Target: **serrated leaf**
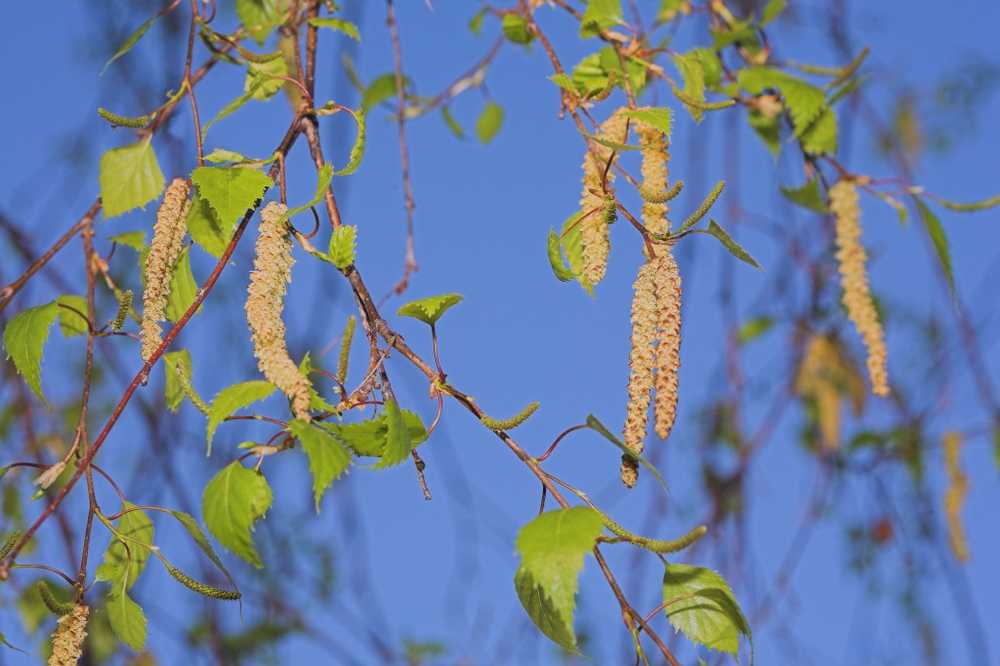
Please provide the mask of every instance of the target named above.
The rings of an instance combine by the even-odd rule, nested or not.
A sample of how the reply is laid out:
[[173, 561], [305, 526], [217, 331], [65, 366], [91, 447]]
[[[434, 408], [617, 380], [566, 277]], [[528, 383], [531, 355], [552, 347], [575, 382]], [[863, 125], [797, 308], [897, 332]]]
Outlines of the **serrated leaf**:
[[235, 581], [224, 565], [221, 559], [218, 555], [196, 519], [191, 515], [181, 511], [175, 510], [168, 511], [184, 528], [202, 551], [223, 574], [227, 579], [233, 589], [239, 589]]
[[913, 199], [919, 213], [925, 229], [929, 236], [946, 279], [950, 292], [955, 295], [955, 285], [949, 246], [946, 234], [939, 219], [919, 197], [913, 195]]
[[140, 40], [159, 17], [160, 15], [156, 14], [145, 21], [127, 38], [108, 61], [104, 65], [100, 73], [102, 75], [111, 64], [129, 52], [135, 45]]
[[550, 229], [547, 244], [547, 254], [551, 268], [557, 279], [563, 282], [571, 281], [576, 277], [574, 272], [567, 266], [561, 252], [561, 243], [558, 235], [554, 229]]
[[365, 137], [367, 133], [366, 126], [368, 117], [365, 112], [365, 108], [363, 106], [360, 111], [350, 113], [358, 127], [358, 132], [354, 137], [354, 143], [351, 147], [351, 152], [347, 160], [347, 166], [335, 173], [339, 176], [349, 176], [356, 171], [361, 164], [361, 160], [365, 155]]
[[748, 120], [749, 124], [768, 149], [772, 156], [777, 157], [780, 151], [780, 116], [770, 117], [754, 109], [750, 109], [748, 115]]
[[165, 314], [167, 319], [172, 322], [177, 322], [194, 302], [197, 296], [198, 287], [193, 275], [190, 263], [190, 247], [185, 247], [174, 269], [171, 278], [170, 289]]
[[313, 26], [319, 28], [328, 28], [346, 35], [357, 42], [361, 41], [360, 34], [358, 28], [353, 22], [336, 18], [324, 18], [314, 17], [309, 19], [308, 23]]
[[288, 430], [299, 440], [308, 458], [310, 470], [313, 478], [313, 489], [316, 511], [319, 512], [320, 501], [325, 490], [348, 469], [351, 463], [351, 455], [334, 437], [327, 432], [318, 429], [303, 421], [296, 419], [288, 423]]
[[507, 39], [516, 44], [520, 44], [525, 45], [530, 44], [534, 37], [528, 28], [528, 24], [524, 17], [516, 13], [507, 13], [503, 15], [502, 24], [502, 31]]
[[800, 138], [804, 150], [808, 153], [814, 155], [833, 155], [837, 152], [838, 128], [836, 113], [830, 108], [826, 108], [821, 114], [802, 134]]
[[[363, 92], [361, 106], [364, 113], [370, 110], [379, 104], [392, 98], [397, 95], [396, 77], [395, 73], [387, 73], [377, 77], [366, 86]], [[408, 80], [404, 78], [404, 91], [409, 85]]]
[[120, 233], [114, 236], [110, 237], [110, 241], [129, 247], [141, 253], [145, 246], [145, 239], [146, 235], [144, 231], [132, 231]]
[[[674, 56], [674, 61], [681, 74], [684, 84], [683, 92], [684, 96], [701, 104], [705, 103], [705, 75], [697, 50], [684, 54], [678, 54]], [[685, 106], [695, 121], [700, 122], [704, 115], [704, 110], [696, 105], [685, 103]]]
[[769, 0], [762, 11], [760, 23], [761, 27], [765, 27], [781, 15], [787, 9], [787, 0]]
[[667, 484], [664, 478], [657, 468], [644, 457], [630, 449], [592, 414], [588, 414], [585, 424], [607, 440], [616, 446], [625, 456], [641, 465], [651, 473], [665, 491], [667, 488]]
[[580, 210], [566, 218], [561, 228], [560, 237], [563, 251], [570, 269], [581, 286], [588, 294], [592, 294], [592, 286], [586, 280], [584, 273], [582, 232], [582, 224], [578, 222], [583, 214]]
[[150, 550], [142, 545], [150, 546], [153, 544], [154, 526], [147, 514], [129, 502], [123, 502], [122, 511], [127, 511], [119, 520], [115, 528], [125, 539], [124, 543], [114, 534], [95, 573], [95, 579], [111, 583], [111, 594], [118, 594], [131, 589], [144, 568], [150, 555]]
[[738, 654], [740, 634], [745, 635], [752, 641], [751, 630], [729, 586], [721, 576], [710, 569], [682, 564], [669, 564], [666, 568], [663, 581], [663, 593], [664, 611], [671, 625], [695, 643], [734, 655]]
[[171, 412], [176, 412], [184, 400], [185, 395], [178, 377], [178, 368], [189, 380], [192, 375], [192, 363], [190, 353], [186, 348], [178, 351], [169, 352], [164, 355], [165, 373], [165, 401], [168, 408]]
[[828, 214], [829, 210], [824, 199], [819, 187], [818, 178], [813, 178], [801, 187], [795, 188], [787, 188], [783, 186], [779, 188], [782, 194], [792, 202], [809, 210], [822, 214]]
[[476, 122], [475, 128], [476, 134], [480, 141], [484, 144], [490, 143], [496, 136], [499, 132], [503, 122], [504, 114], [502, 107], [495, 102], [489, 101], [484, 107]]
[[515, 587], [520, 601], [535, 625], [549, 638], [568, 651], [578, 653], [577, 642], [573, 624], [579, 574], [583, 567], [584, 556], [593, 549], [597, 537], [603, 530], [602, 518], [595, 510], [585, 507], [576, 507], [543, 513], [522, 528], [517, 536], [516, 547], [522, 559], [515, 575]]
[[548, 77], [548, 79], [564, 90], [576, 96], [580, 92], [574, 84], [572, 79], [566, 73], [559, 72]]
[[145, 645], [147, 631], [145, 615], [141, 607], [124, 592], [114, 592], [108, 595], [106, 606], [111, 627], [117, 638], [137, 652], [142, 651]]
[[240, 409], [270, 396], [275, 390], [274, 385], [264, 380], [253, 380], [236, 384], [221, 390], [215, 397], [211, 403], [207, 428], [207, 455], [211, 455], [213, 438], [218, 425], [228, 417]]
[[397, 315], [416, 318], [428, 324], [433, 324], [449, 309], [463, 300], [463, 295], [456, 293], [448, 293], [412, 301], [399, 308]]
[[86, 299], [78, 295], [62, 295], [55, 300], [59, 308], [58, 315], [60, 331], [64, 337], [72, 337], [87, 333], [88, 325], [86, 317], [88, 309]]
[[269, 99], [279, 92], [285, 83], [282, 77], [287, 77], [289, 74], [286, 61], [282, 58], [276, 58], [265, 62], [247, 62], [247, 70], [244, 80], [244, 93], [254, 99], [263, 101]]
[[328, 252], [330, 259], [335, 266], [342, 270], [354, 263], [355, 258], [357, 227], [353, 225], [343, 225], [333, 230], [331, 235]]
[[317, 173], [317, 184], [315, 189], [313, 198], [304, 204], [300, 206], [290, 209], [287, 214], [289, 218], [308, 209], [313, 206], [319, 204], [324, 197], [326, 191], [329, 186], [333, 176], [333, 169], [331, 165], [324, 163], [319, 169]]
[[6, 356], [12, 360], [18, 372], [37, 396], [44, 401], [41, 385], [41, 366], [45, 344], [48, 338], [51, 327], [58, 315], [58, 306], [54, 301], [47, 304], [27, 309], [17, 314], [5, 327], [3, 337]]
[[270, 508], [272, 501], [271, 489], [263, 475], [244, 467], [239, 461], [235, 461], [220, 471], [207, 485], [203, 493], [202, 508], [206, 525], [210, 533], [228, 550], [258, 568], [262, 568], [263, 564], [253, 542], [252, 535], [253, 526]]
[[[318, 393], [310, 380], [309, 384], [310, 402], [310, 409], [334, 413], [338, 413], [336, 406], [329, 403]], [[298, 367], [300, 374], [308, 380], [314, 369], [310, 354], [308, 351], [304, 356]]]
[[449, 129], [458, 139], [463, 140], [465, 139], [465, 134], [463, 129], [451, 113], [448, 105], [441, 106], [441, 113], [446, 125]]
[[657, 130], [669, 139], [672, 131], [672, 111], [667, 107], [659, 107], [655, 108], [629, 109], [623, 111], [623, 115], [643, 123]]
[[623, 21], [623, 14], [620, 0], [589, 0], [580, 22], [580, 36], [584, 38], [594, 37], [604, 30], [612, 27]]
[[196, 194], [192, 202], [186, 221], [187, 228], [192, 238], [201, 248], [214, 257], [220, 257], [224, 252], [229, 240], [210, 205], [200, 194]]
[[134, 209], [141, 207], [159, 197], [164, 187], [164, 178], [151, 145], [151, 139], [147, 138], [136, 143], [106, 151], [101, 157], [99, 169], [99, 179], [102, 203], [105, 217], [112, 218]]
[[199, 195], [208, 202], [214, 212], [224, 235], [229, 236], [237, 223], [273, 183], [266, 174], [253, 169], [237, 167], [198, 167], [192, 173], [192, 180], [197, 187]]
[[409, 429], [403, 419], [403, 415], [395, 399], [390, 398], [385, 401], [384, 421], [386, 429], [386, 444], [379, 461], [374, 465], [374, 469], [382, 469], [398, 465], [407, 459], [413, 446], [409, 434]]
[[720, 226], [714, 220], [710, 220], [708, 228], [704, 230], [694, 230], [699, 233], [706, 233], [718, 239], [723, 245], [733, 256], [758, 269], [762, 268], [752, 256], [748, 253]]
[[749, 67], [738, 72], [738, 82], [740, 87], [754, 95], [759, 94], [768, 88], [775, 88], [781, 92], [790, 115], [796, 136], [801, 137], [828, 107], [824, 93], [821, 89], [782, 71], [766, 67]]
[[317, 424], [332, 435], [336, 437], [339, 441], [358, 455], [375, 457], [381, 455], [385, 448], [386, 435], [387, 429], [383, 418], [380, 416], [375, 418], [356, 423], [342, 424], [323, 422]]
[[263, 45], [267, 40], [271, 32], [281, 22], [281, 15], [275, 0], [236, 0], [236, 11], [243, 25], [259, 45]]

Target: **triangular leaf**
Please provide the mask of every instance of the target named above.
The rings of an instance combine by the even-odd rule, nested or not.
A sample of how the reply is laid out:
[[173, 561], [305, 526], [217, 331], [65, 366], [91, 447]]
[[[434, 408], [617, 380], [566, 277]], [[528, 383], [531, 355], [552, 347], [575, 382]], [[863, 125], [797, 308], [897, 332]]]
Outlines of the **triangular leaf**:
[[253, 542], [251, 533], [254, 525], [270, 508], [272, 501], [272, 493], [270, 487], [262, 474], [246, 468], [238, 461], [234, 461], [218, 473], [207, 485], [203, 493], [202, 508], [206, 525], [211, 534], [227, 549], [259, 569], [263, 565]]
[[297, 419], [288, 423], [288, 429], [301, 443], [309, 461], [309, 465], [313, 480], [313, 490], [316, 509], [318, 513], [321, 498], [326, 489], [350, 467], [351, 455], [333, 436], [326, 432], [318, 429], [303, 421]]
[[215, 397], [211, 403], [207, 428], [207, 455], [211, 455], [213, 437], [218, 425], [228, 417], [240, 409], [270, 396], [275, 390], [274, 385], [264, 380], [252, 380], [230, 386], [220, 391]]
[[342, 270], [355, 262], [355, 251], [357, 227], [353, 225], [341, 225], [332, 232], [329, 245], [329, 255], [330, 259], [335, 266]]
[[671, 625], [693, 642], [734, 655], [738, 652], [740, 635], [746, 635], [752, 641], [751, 629], [726, 581], [718, 574], [710, 569], [681, 564], [669, 564], [666, 568], [663, 581], [663, 593], [664, 611]]
[[794, 203], [805, 208], [821, 214], [829, 214], [829, 209], [820, 190], [817, 178], [813, 178], [804, 185], [797, 188], [788, 188], [781, 186], [780, 191], [785, 197]]
[[87, 312], [88, 308], [86, 300], [83, 296], [75, 295], [62, 295], [55, 300], [59, 308], [58, 315], [60, 331], [64, 337], [72, 337], [84, 334], [88, 332]]
[[398, 309], [397, 314], [401, 316], [413, 317], [432, 325], [449, 309], [463, 300], [463, 295], [456, 293], [449, 293], [440, 295], [428, 297], [407, 303]]
[[244, 217], [247, 212], [272, 184], [271, 179], [265, 174], [253, 169], [238, 167], [198, 167], [192, 173], [192, 180], [197, 187], [199, 195], [206, 200], [216, 214], [221, 229], [226, 238], [230, 235], [237, 221]]
[[164, 187], [164, 178], [151, 144], [151, 139], [147, 138], [136, 143], [106, 151], [101, 158], [99, 168], [99, 179], [103, 209], [106, 218], [112, 218], [144, 205], [158, 198]]
[[37, 396], [44, 401], [41, 385], [41, 365], [44, 347], [49, 335], [51, 326], [59, 314], [56, 302], [49, 303], [24, 310], [10, 320], [4, 330], [3, 340], [7, 357], [12, 359], [17, 370], [24, 378], [28, 385]]

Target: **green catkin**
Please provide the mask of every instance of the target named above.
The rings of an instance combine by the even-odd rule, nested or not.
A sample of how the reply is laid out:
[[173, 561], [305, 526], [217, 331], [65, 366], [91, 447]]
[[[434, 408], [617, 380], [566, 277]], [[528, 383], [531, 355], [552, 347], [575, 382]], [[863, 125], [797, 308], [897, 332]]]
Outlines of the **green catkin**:
[[963, 441], [961, 434], [957, 432], [947, 432], [944, 437], [944, 452], [948, 482], [948, 486], [945, 493], [945, 511], [949, 534], [949, 540], [951, 548], [956, 558], [962, 562], [968, 562], [970, 555], [970, 551], [962, 520], [961, 513], [969, 488], [969, 482], [968, 478], [961, 468], [960, 458]]
[[45, 606], [54, 614], [58, 616], [64, 616], [73, 611], [75, 604], [71, 602], [67, 603], [61, 602], [56, 599], [51, 589], [46, 581], [40, 580], [37, 586], [38, 592]]
[[113, 332], [120, 332], [124, 325], [127, 316], [132, 307], [134, 295], [132, 290], [127, 290], [120, 295], [118, 310], [111, 326]]
[[22, 533], [18, 530], [15, 530], [8, 535], [0, 548], [0, 561], [4, 560], [14, 547], [20, 538]]
[[123, 116], [112, 112], [100, 106], [97, 111], [100, 116], [113, 125], [138, 129], [146, 127], [152, 119], [152, 115], [146, 115], [134, 117]]
[[705, 525], [699, 525], [678, 539], [668, 540], [653, 539], [634, 534], [624, 528], [602, 512], [598, 511], [605, 526], [611, 532], [625, 541], [638, 545], [651, 551], [663, 554], [677, 552], [690, 546], [706, 534], [708, 530]]
[[48, 666], [76, 666], [81, 658], [84, 641], [87, 635], [86, 628], [90, 610], [88, 606], [79, 603], [68, 613], [59, 618], [57, 627], [52, 637], [52, 652], [48, 662]]
[[192, 385], [190, 376], [185, 373], [181, 364], [179, 362], [176, 366], [176, 374], [183, 393], [197, 409], [207, 416], [210, 412], [210, 406], [205, 402]]
[[663, 189], [658, 190], [641, 185], [638, 190], [641, 197], [645, 202], [655, 204], [665, 204], [678, 196], [684, 187], [684, 181], [678, 179], [669, 190]]
[[514, 429], [526, 421], [540, 406], [540, 402], [536, 401], [530, 403], [514, 416], [508, 419], [501, 420], [492, 418], [484, 414], [481, 417], [481, 422], [493, 431], [499, 432]]
[[217, 588], [208, 585], [192, 578], [175, 567], [164, 562], [164, 565], [170, 575], [176, 580], [189, 589], [206, 597], [222, 600], [226, 600], [235, 601], [241, 599], [241, 593]]
[[700, 222], [708, 212], [720, 196], [725, 186], [725, 181], [719, 181], [713, 188], [701, 204], [683, 223], [680, 228], [682, 230], [686, 229]]
[[337, 379], [341, 385], [344, 385], [347, 379], [350, 351], [356, 324], [356, 319], [354, 315], [350, 315], [346, 323], [344, 331], [342, 335], [338, 362]]

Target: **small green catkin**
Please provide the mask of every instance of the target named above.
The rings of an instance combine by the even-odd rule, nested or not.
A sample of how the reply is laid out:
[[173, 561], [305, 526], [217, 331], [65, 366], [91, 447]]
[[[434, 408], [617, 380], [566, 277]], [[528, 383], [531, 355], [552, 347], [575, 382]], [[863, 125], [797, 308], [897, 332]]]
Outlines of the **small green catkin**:
[[65, 603], [58, 600], [54, 595], [51, 588], [46, 581], [40, 580], [37, 585], [38, 592], [44, 604], [50, 612], [58, 616], [63, 616], [73, 611], [75, 604], [71, 602]]
[[120, 294], [118, 310], [112, 324], [112, 331], [117, 333], [121, 331], [124, 325], [127, 316], [133, 305], [134, 295], [132, 290], [127, 290]]
[[100, 106], [97, 111], [101, 117], [113, 125], [138, 129], [146, 127], [152, 119], [152, 115], [146, 115], [134, 117], [124, 116], [114, 113]]
[[648, 203], [659, 204], [667, 203], [678, 196], [684, 187], [684, 181], [678, 179], [669, 190], [662, 189], [658, 190], [641, 185], [638, 191], [643, 200]]
[[540, 406], [540, 402], [536, 401], [530, 403], [519, 412], [511, 418], [502, 420], [494, 419], [484, 414], [481, 417], [481, 422], [491, 430], [499, 432], [514, 429], [526, 421]]
[[207, 416], [210, 411], [209, 405], [205, 402], [192, 385], [190, 376], [185, 373], [179, 362], [176, 367], [176, 371], [179, 383], [184, 394], [192, 403], [197, 409]]
[[651, 551], [663, 554], [677, 552], [690, 546], [706, 534], [708, 530], [705, 525], [699, 525], [678, 539], [668, 540], [653, 539], [634, 534], [624, 528], [602, 512], [598, 512], [605, 526], [611, 532], [622, 539]]
[[204, 596], [215, 599], [235, 601], [241, 599], [241, 593], [213, 587], [192, 578], [175, 567], [164, 562], [164, 565], [170, 575], [176, 580], [189, 589]]
[[341, 338], [340, 350], [338, 360], [337, 379], [342, 386], [346, 381], [347, 377], [350, 353], [350, 349], [356, 325], [356, 319], [354, 315], [350, 315], [346, 323], [344, 331]]
[[8, 535], [0, 548], [0, 561], [6, 558], [20, 538], [22, 533], [16, 529]]
[[681, 225], [681, 229], [686, 229], [698, 223], [708, 212], [720, 196], [725, 186], [725, 181], [719, 181], [713, 188], [701, 204]]

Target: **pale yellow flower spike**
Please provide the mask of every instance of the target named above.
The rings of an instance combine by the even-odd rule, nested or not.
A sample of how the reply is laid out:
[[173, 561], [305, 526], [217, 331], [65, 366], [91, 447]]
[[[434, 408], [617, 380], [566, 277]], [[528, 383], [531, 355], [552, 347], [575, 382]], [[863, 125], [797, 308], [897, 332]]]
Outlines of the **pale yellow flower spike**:
[[961, 517], [961, 513], [969, 488], [969, 482], [960, 465], [960, 457], [963, 440], [960, 434], [955, 432], [945, 433], [943, 444], [946, 467], [949, 483], [945, 493], [945, 510], [951, 548], [957, 559], [963, 562], [968, 561], [970, 556], [969, 548]]
[[291, 268], [294, 262], [292, 255], [292, 243], [284, 216], [288, 207], [273, 201], [262, 210], [253, 269], [251, 273], [245, 310], [250, 329], [255, 356], [261, 373], [291, 400], [293, 413], [298, 418], [309, 422], [310, 384], [289, 356], [285, 339], [285, 326], [282, 319], [284, 299], [291, 276]]
[[[643, 451], [646, 434], [651, 390], [653, 386], [653, 370], [656, 360], [654, 345], [656, 339], [657, 317], [656, 286], [656, 267], [651, 263], [646, 263], [640, 268], [635, 281], [631, 315], [632, 331], [629, 363], [628, 400], [624, 433], [624, 442], [627, 448], [637, 454]], [[637, 479], [637, 466], [634, 460], [623, 456], [621, 468], [621, 479], [627, 487], [633, 487]]]
[[178, 178], [173, 180], [167, 188], [158, 211], [152, 239], [145, 266], [145, 286], [143, 296], [143, 309], [141, 325], [141, 356], [144, 361], [148, 360], [161, 344], [161, 333], [160, 322], [164, 320], [173, 270], [181, 255], [186, 227], [186, 217], [191, 204], [188, 199], [189, 185], [185, 179]]
[[867, 349], [867, 363], [873, 394], [886, 397], [889, 393], [887, 373], [887, 355], [882, 327], [872, 298], [866, 273], [866, 253], [861, 241], [860, 213], [857, 190], [852, 182], [841, 180], [829, 190], [831, 207], [836, 219], [836, 234], [837, 254], [843, 289], [843, 303], [863, 340]]
[[654, 405], [655, 429], [660, 438], [667, 439], [675, 422], [678, 398], [681, 333], [681, 302], [682, 294], [681, 279], [678, 267], [669, 247], [660, 247], [658, 256], [653, 261], [656, 291], [657, 323], [659, 342], [656, 349], [655, 401]]
[[[642, 185], [645, 192], [660, 193], [666, 191], [668, 180], [668, 164], [669, 158], [667, 137], [660, 131], [640, 123], [638, 129], [642, 161], [641, 165]], [[651, 232], [661, 234], [666, 233], [670, 227], [667, 218], [668, 207], [665, 202], [644, 201], [642, 208], [642, 220], [645, 227]]]
[[[614, 170], [607, 165], [613, 150], [596, 142], [589, 142], [583, 165], [583, 182], [580, 203], [581, 213], [587, 216], [580, 222], [581, 237], [583, 248], [583, 277], [586, 283], [595, 285], [602, 280], [606, 272], [608, 255], [610, 249], [609, 230], [609, 222], [602, 213], [605, 204], [603, 183], [605, 171], [607, 171], [607, 195], [613, 196]], [[618, 143], [624, 143], [627, 138], [626, 133], [628, 119], [618, 110], [600, 126], [599, 134], [602, 138]]]
[[87, 634], [86, 630], [89, 614], [89, 607], [79, 603], [68, 613], [59, 618], [56, 629], [52, 637], [52, 652], [48, 662], [48, 666], [76, 666], [82, 655], [83, 644]]

